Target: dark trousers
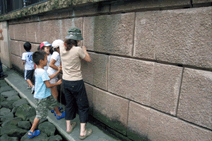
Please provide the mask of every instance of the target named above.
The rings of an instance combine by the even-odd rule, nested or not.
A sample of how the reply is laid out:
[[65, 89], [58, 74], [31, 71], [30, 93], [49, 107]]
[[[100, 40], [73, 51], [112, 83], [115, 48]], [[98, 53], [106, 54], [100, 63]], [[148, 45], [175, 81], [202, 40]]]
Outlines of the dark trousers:
[[3, 77], [3, 69], [1, 59], [0, 62], [0, 78]]
[[63, 89], [65, 96], [66, 102], [65, 115], [65, 119], [68, 120], [73, 120], [76, 116], [77, 110], [79, 115], [80, 121], [80, 123], [87, 123], [88, 119], [88, 117], [89, 105], [87, 96], [85, 86], [83, 80], [75, 81], [71, 81], [63, 80]]

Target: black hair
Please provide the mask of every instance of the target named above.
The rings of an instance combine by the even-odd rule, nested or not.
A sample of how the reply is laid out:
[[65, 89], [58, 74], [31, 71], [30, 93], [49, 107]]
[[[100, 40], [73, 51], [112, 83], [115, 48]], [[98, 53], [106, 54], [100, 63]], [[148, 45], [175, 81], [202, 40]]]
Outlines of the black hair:
[[31, 44], [29, 42], [25, 42], [23, 46], [25, 47], [23, 48], [27, 51], [30, 51], [31, 49]]
[[37, 48], [38, 52], [40, 49], [40, 44]]
[[55, 49], [51, 46], [49, 50], [49, 53], [52, 54], [53, 54], [54, 50]]
[[45, 56], [47, 53], [43, 51], [37, 51], [33, 53], [32, 58], [33, 58], [33, 62], [37, 65], [39, 65], [39, 61], [42, 60], [46, 59], [45, 58]]
[[67, 39], [65, 41], [66, 47], [66, 51], [69, 51], [72, 47], [73, 46], [77, 46], [77, 40]]

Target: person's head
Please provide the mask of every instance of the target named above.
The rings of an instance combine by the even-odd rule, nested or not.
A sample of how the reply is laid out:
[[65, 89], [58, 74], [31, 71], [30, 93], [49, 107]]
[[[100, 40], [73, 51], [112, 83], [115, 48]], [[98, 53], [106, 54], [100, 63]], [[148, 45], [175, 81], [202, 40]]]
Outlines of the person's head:
[[56, 50], [59, 54], [60, 53], [59, 46], [60, 48], [60, 44], [61, 46], [64, 42], [60, 39], [57, 40], [55, 40], [52, 44], [52, 46], [55, 52]]
[[45, 51], [47, 54], [48, 56], [50, 53], [51, 44], [50, 44], [46, 41], [45, 41], [41, 43], [40, 46], [40, 50]]
[[78, 42], [82, 40], [83, 40], [82, 33], [81, 35], [81, 30], [79, 28], [75, 27], [70, 27], [72, 28], [69, 28], [67, 35], [65, 38], [64, 44], [66, 48], [66, 51], [70, 50], [72, 47], [73, 46], [77, 46]]
[[31, 49], [31, 44], [29, 42], [25, 42], [23, 46], [25, 47], [23, 48], [27, 51], [30, 51]]
[[37, 51], [41, 50], [40, 49], [40, 44], [37, 48]]
[[39, 66], [39, 65], [44, 66], [48, 65], [47, 64], [47, 53], [43, 51], [37, 51], [33, 53], [32, 58], [34, 63]]

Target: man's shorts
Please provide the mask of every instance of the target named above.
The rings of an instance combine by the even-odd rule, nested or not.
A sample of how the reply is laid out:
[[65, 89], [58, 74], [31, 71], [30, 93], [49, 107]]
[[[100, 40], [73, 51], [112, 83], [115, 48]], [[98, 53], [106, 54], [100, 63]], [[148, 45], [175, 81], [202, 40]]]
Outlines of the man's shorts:
[[56, 107], [58, 107], [58, 103], [56, 99], [55, 99], [52, 95], [48, 97], [43, 99], [36, 99], [35, 97], [35, 103], [37, 107], [36, 110], [36, 118], [39, 119], [46, 118], [48, 114], [48, 111], [51, 110], [52, 110]]
[[34, 70], [25, 70], [24, 72], [24, 76], [25, 80], [30, 79], [31, 80], [33, 78]]

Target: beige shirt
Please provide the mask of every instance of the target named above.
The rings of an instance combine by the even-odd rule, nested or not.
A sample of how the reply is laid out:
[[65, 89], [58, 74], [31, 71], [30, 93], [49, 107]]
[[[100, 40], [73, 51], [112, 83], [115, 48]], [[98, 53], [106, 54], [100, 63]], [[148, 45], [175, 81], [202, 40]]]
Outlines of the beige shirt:
[[65, 80], [72, 81], [82, 80], [81, 67], [81, 59], [84, 59], [86, 55], [85, 54], [81, 47], [78, 47], [74, 46], [68, 51], [66, 51], [64, 44], [63, 42], [60, 46], [60, 53], [62, 64], [62, 68], [63, 74], [62, 78]]

